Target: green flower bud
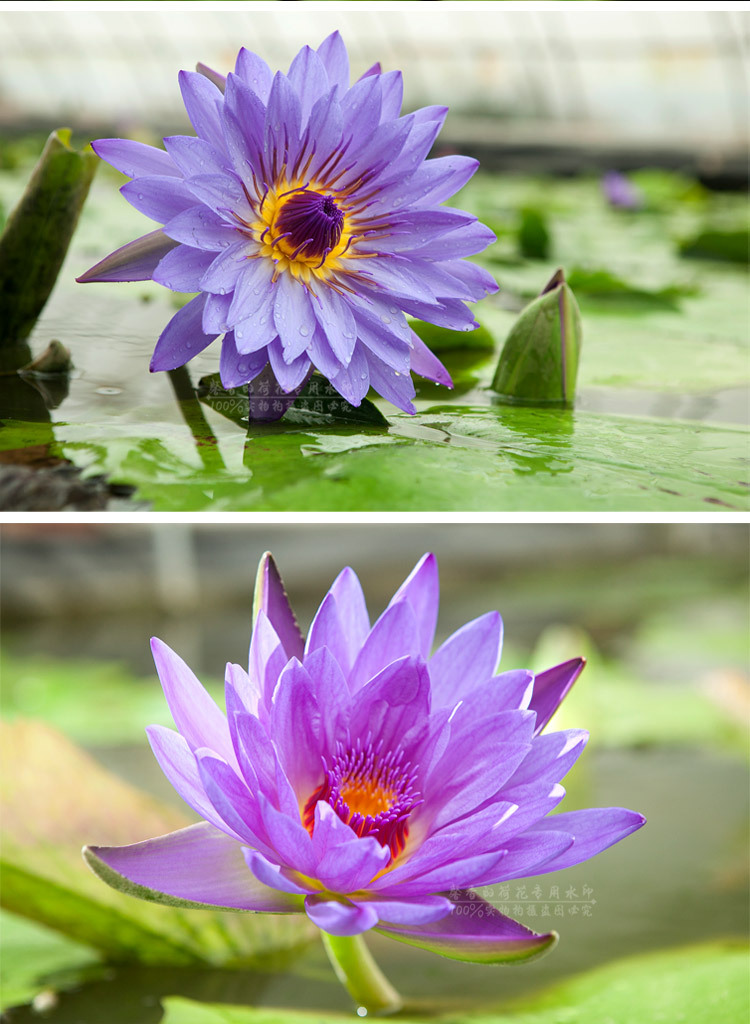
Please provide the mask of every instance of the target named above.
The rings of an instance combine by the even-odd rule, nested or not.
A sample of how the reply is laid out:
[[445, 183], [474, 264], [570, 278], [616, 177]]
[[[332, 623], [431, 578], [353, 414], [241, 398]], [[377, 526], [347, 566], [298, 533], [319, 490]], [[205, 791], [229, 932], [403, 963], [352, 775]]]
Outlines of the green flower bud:
[[508, 402], [531, 405], [542, 404], [573, 405], [582, 335], [580, 311], [573, 293], [565, 281], [563, 269], [558, 269], [537, 298], [524, 309], [509, 333], [502, 351], [491, 387]]

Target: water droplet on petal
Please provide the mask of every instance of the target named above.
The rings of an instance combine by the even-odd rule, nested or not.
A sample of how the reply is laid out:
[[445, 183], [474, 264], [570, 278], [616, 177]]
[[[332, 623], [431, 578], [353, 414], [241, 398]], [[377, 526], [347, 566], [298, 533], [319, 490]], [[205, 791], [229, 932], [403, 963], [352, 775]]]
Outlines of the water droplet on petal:
[[309, 331], [307, 327], [305, 325], [301, 325], [299, 328], [299, 332], [301, 336], [306, 337], [309, 335]]
[[247, 368], [247, 363], [245, 360], [241, 360], [238, 364], [238, 370], [241, 374], [242, 373], [246, 372]]
[[241, 338], [245, 335], [244, 334], [242, 330], [237, 329], [235, 332], [237, 338]]
[[143, 200], [143, 198], [144, 198], [142, 193], [138, 193], [138, 198], [139, 200]]
[[385, 315], [381, 316], [381, 319], [384, 324], [389, 324], [392, 322], [390, 317]]

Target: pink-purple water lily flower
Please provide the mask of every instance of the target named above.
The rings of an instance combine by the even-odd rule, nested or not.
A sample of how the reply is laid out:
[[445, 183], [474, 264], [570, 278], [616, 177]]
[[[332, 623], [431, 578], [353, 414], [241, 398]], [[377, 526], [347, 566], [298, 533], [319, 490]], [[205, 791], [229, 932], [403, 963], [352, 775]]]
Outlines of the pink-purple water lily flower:
[[230, 663], [226, 673], [226, 714], [217, 706], [184, 662], [159, 640], [152, 641], [155, 663], [178, 731], [152, 725], [147, 731], [157, 761], [176, 790], [203, 820], [177, 832], [125, 847], [89, 847], [84, 851], [91, 866], [108, 883], [149, 900], [187, 906], [305, 915], [330, 936], [355, 936], [370, 930], [462, 961], [491, 962], [523, 960], [552, 946], [556, 933], [537, 934], [499, 912], [469, 889], [559, 870], [592, 857], [644, 825], [641, 814], [615, 807], [553, 813], [565, 794], [561, 782], [584, 748], [588, 735], [581, 730], [543, 731], [585, 664], [580, 657], [535, 675], [522, 669], [497, 673], [502, 641], [501, 617], [493, 611], [464, 625], [432, 653], [439, 604], [436, 558], [424, 556], [371, 627], [358, 578], [345, 568], [324, 597], [304, 641], [270, 555], [261, 560], [248, 669]]
[[450, 375], [410, 327], [405, 314], [456, 330], [472, 330], [478, 326], [466, 304], [498, 289], [490, 273], [463, 258], [481, 252], [496, 236], [469, 213], [441, 205], [474, 175], [478, 161], [457, 154], [427, 159], [448, 110], [432, 105], [401, 117], [402, 75], [375, 65], [351, 86], [347, 50], [336, 31], [315, 50], [305, 46], [293, 60], [287, 74], [273, 72], [260, 57], [242, 48], [234, 72], [225, 77], [209, 70], [179, 73], [182, 96], [196, 135], [166, 137], [163, 149], [121, 139], [102, 139], [92, 143], [99, 156], [132, 179], [120, 189], [127, 201], [161, 227], [117, 250], [78, 279], [84, 281], [153, 280], [173, 290], [199, 293], [174, 316], [160, 336], [151, 363], [152, 371], [179, 368], [222, 334], [220, 373], [225, 388], [241, 385], [270, 370], [283, 393], [293, 393], [316, 367], [350, 403], [358, 406], [370, 386], [401, 409], [414, 413], [411, 371], [450, 387]]

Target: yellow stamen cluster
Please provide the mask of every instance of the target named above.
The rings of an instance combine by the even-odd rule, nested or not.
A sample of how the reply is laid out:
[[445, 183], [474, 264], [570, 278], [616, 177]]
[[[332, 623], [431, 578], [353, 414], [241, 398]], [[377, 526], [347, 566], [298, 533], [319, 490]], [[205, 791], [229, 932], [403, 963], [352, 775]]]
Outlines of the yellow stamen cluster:
[[315, 281], [329, 281], [332, 275], [345, 269], [342, 257], [351, 244], [352, 234], [350, 219], [347, 214], [346, 208], [342, 207], [344, 218], [339, 244], [322, 258], [306, 256], [303, 252], [295, 254], [295, 247], [288, 237], [279, 237], [282, 233], [278, 226], [279, 217], [284, 206], [298, 190], [304, 187], [321, 195], [326, 195], [326, 190], [315, 185], [282, 180], [269, 190], [258, 207], [258, 219], [249, 225], [261, 247], [258, 255], [272, 260], [276, 265], [274, 280], [282, 273], [288, 272], [314, 291]]

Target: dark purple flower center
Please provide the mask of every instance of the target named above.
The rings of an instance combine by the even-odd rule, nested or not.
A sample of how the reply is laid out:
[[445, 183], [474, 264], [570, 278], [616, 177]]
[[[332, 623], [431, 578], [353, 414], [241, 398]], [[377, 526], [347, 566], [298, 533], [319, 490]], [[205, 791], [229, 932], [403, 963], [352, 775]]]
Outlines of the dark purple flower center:
[[382, 744], [375, 746], [370, 742], [363, 744], [358, 740], [355, 745], [345, 748], [340, 743], [331, 762], [324, 761], [324, 779], [308, 800], [304, 813], [304, 826], [312, 833], [316, 803], [323, 799], [335, 810], [339, 817], [361, 837], [374, 836], [383, 846], [388, 846], [394, 859], [403, 850], [408, 834], [408, 815], [422, 801], [414, 789], [415, 770], [409, 763], [403, 764], [403, 753], [382, 752]]
[[320, 194], [312, 190], [300, 189], [289, 196], [280, 208], [275, 220], [275, 227], [279, 235], [285, 235], [286, 248], [296, 256], [321, 259], [338, 245], [343, 230], [344, 214], [338, 207], [333, 197]]

